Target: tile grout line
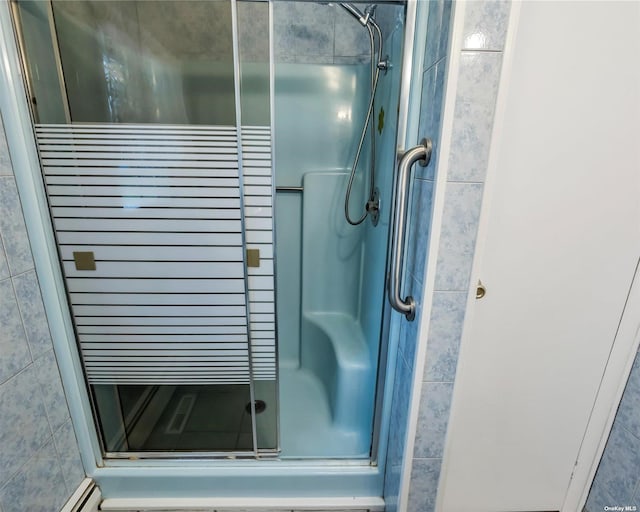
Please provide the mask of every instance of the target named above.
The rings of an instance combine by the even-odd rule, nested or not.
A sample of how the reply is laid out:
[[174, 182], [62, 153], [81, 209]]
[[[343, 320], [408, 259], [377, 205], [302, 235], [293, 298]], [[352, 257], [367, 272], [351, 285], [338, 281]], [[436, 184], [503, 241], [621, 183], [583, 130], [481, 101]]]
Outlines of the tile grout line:
[[25, 371], [30, 367], [34, 365], [34, 361], [32, 361], [29, 363], [23, 368], [19, 370], [13, 375], [4, 380], [4, 381], [0, 382], [0, 395], [2, 391], [2, 387], [10, 381]]
[[0, 251], [2, 251], [7, 269], [8, 274], [8, 278], [11, 278], [11, 270], [9, 265], [9, 261], [7, 255], [1, 230], [0, 231]]
[[433, 178], [429, 177], [425, 177], [417, 176], [416, 174], [415, 179], [418, 180], [434, 184], [435, 182], [435, 180]]
[[[58, 465], [61, 475], [64, 484], [66, 489], [67, 494], [73, 494], [75, 489], [70, 489], [67, 483], [67, 478], [65, 478], [65, 472], [62, 464], [63, 456], [62, 452], [56, 440], [56, 434], [61, 432], [67, 423], [71, 421], [70, 417], [68, 420], [66, 420], [58, 430], [53, 433], [52, 438], [53, 445], [57, 458]], [[72, 428], [73, 431], [73, 425]]]
[[[14, 274], [13, 271], [13, 266], [8, 256], [7, 257], [6, 244], [0, 228], [0, 238], [1, 248], [5, 254], [5, 258], [10, 278], [17, 277], [35, 269], [35, 265], [31, 248], [31, 245], [25, 225], [25, 233], [29, 249], [30, 264], [28, 268]], [[22, 207], [22, 202], [20, 199], [19, 192], [17, 189], [17, 183], [14, 175], [9, 176], [0, 176], [0, 180], [6, 178], [10, 178], [13, 183], [13, 186], [16, 188], [17, 200], [19, 211], [19, 215], [23, 225], [25, 224], [23, 208]]]
[[[31, 363], [24, 368], [32, 365], [35, 373], [36, 373], [35, 378], [45, 415], [51, 436], [52, 440], [55, 433], [52, 420], [50, 416], [49, 410], [43, 391], [43, 387], [37, 374], [37, 369], [35, 364], [36, 360], [33, 353], [27, 332], [23, 314], [18, 297], [14, 282], [12, 276], [11, 281], [12, 287], [18, 310], [27, 346], [31, 359]], [[51, 352], [53, 352], [53, 346], [51, 346], [37, 358], [39, 360], [43, 358]], [[40, 292], [39, 283], [36, 278], [38, 296], [40, 297]], [[34, 269], [32, 269], [13, 277], [19, 277]], [[59, 371], [56, 362], [56, 371]], [[54, 354], [54, 362], [55, 360], [55, 352]]]
[[[483, 181], [475, 181], [455, 180], [447, 180], [446, 184], [462, 184], [479, 185], [483, 185], [486, 183]], [[415, 180], [431, 183], [435, 183], [435, 180], [431, 177], [415, 176]]]
[[473, 181], [453, 180], [448, 180], [447, 183], [454, 184], [462, 184], [479, 185], [483, 185], [486, 183], [483, 181]]
[[[46, 420], [48, 425], [51, 436], [53, 439], [54, 432], [53, 423], [50, 416], [47, 404], [45, 397], [43, 393], [43, 387], [37, 374], [37, 370], [34, 359], [30, 366], [32, 366], [35, 374], [35, 379], [38, 393], [40, 397], [44, 411]], [[49, 351], [42, 353], [41, 357], [44, 357]], [[28, 341], [27, 339], [27, 344], [29, 344]], [[53, 351], [53, 348], [50, 349]]]
[[35, 271], [35, 267], [31, 267], [28, 269], [12, 275], [10, 277], [11, 279], [15, 278], [20, 277], [32, 271]]
[[20, 277], [18, 276], [13, 276], [9, 279], [11, 279], [11, 283], [15, 301], [16, 301], [16, 305], [20, 319], [21, 324], [24, 334], [26, 343], [32, 363], [35, 363], [34, 355], [29, 341], [29, 337], [27, 333], [26, 327], [23, 314], [20, 305], [16, 288], [14, 281], [14, 277]]
[[486, 53], [491, 54], [500, 53], [504, 53], [504, 49], [484, 49], [486, 48], [478, 49], [467, 48], [463, 48], [459, 51], [463, 54], [466, 53]]
[[[17, 295], [13, 281], [13, 277], [9, 277], [2, 280], [0, 283], [3, 283], [8, 280], [11, 284], [11, 288], [18, 312], [20, 319], [20, 323], [23, 330], [24, 336], [25, 341], [30, 359], [30, 361], [26, 365], [11, 376], [6, 379], [0, 383], [0, 387], [21, 373], [32, 365], [34, 365], [35, 360], [32, 353], [25, 327], [24, 321], [18, 300]], [[40, 387], [38, 382], [39, 389]], [[48, 416], [47, 419], [48, 422]]]
[[40, 451], [44, 447], [50, 442], [56, 446], [52, 435], [50, 435], [39, 445], [37, 447], [29, 458], [28, 458], [19, 466], [17, 470], [10, 475], [4, 482], [0, 483], [0, 493], [6, 488], [9, 483], [14, 478], [37, 456]]

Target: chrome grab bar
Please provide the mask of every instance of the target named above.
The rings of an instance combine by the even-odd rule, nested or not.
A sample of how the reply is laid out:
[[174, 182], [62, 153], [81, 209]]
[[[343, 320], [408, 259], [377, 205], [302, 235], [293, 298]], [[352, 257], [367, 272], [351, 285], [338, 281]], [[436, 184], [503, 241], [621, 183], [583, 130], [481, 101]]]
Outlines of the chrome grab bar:
[[402, 274], [402, 260], [403, 260], [407, 202], [409, 179], [411, 168], [417, 162], [424, 167], [429, 163], [432, 151], [432, 141], [426, 138], [421, 140], [419, 145], [408, 150], [401, 156], [398, 166], [398, 176], [396, 186], [396, 197], [394, 207], [394, 215], [392, 241], [391, 268], [388, 284], [388, 295], [391, 306], [397, 311], [403, 313], [409, 321], [413, 321], [415, 317], [415, 301], [412, 296], [408, 296], [403, 300], [400, 295], [400, 281]]

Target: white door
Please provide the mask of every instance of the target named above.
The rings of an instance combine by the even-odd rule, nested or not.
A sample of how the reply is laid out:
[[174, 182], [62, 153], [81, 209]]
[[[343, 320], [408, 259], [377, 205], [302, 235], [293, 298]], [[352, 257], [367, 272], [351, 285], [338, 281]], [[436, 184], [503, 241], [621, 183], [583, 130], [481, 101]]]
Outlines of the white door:
[[511, 62], [505, 69], [510, 83], [502, 89], [503, 117], [498, 116], [496, 163], [489, 180], [475, 274], [486, 286], [487, 294], [470, 309], [461, 351], [441, 485], [440, 510], [445, 512], [560, 511], [609, 354], [640, 250], [640, 2], [523, 2]]

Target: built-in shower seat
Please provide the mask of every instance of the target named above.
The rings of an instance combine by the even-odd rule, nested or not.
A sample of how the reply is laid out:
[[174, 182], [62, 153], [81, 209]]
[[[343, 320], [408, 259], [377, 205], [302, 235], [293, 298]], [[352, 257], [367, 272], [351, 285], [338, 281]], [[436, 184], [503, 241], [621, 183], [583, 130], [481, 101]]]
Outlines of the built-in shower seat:
[[304, 314], [303, 328], [310, 337], [310, 343], [303, 349], [302, 364], [313, 370], [322, 382], [326, 390], [334, 424], [347, 430], [357, 430], [363, 418], [369, 418], [370, 400], [366, 399], [369, 392], [370, 379], [374, 378], [366, 344], [359, 324], [352, 317], [339, 313], [310, 312]]
[[303, 216], [302, 285], [301, 365], [315, 374], [322, 383], [326, 392], [334, 425], [348, 431], [368, 431], [371, 414], [373, 406], [372, 381], [376, 379], [370, 351], [359, 322], [360, 272], [362, 256], [361, 238], [364, 226], [350, 226], [344, 220], [342, 203], [346, 184], [346, 174], [342, 172], [307, 173], [304, 178]]

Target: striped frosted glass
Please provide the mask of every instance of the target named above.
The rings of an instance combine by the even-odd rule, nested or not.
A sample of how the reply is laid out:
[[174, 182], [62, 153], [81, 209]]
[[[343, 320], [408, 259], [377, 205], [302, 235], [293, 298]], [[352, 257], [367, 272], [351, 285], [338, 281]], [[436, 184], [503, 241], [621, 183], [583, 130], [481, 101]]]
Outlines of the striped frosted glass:
[[[242, 128], [242, 188], [241, 183], [236, 127], [83, 124], [79, 125], [36, 125], [36, 131], [43, 170], [71, 306], [88, 379], [91, 384], [188, 384], [249, 383], [251, 359], [254, 378], [271, 380], [276, 378], [271, 149], [269, 128]], [[73, 253], [77, 251], [94, 252], [96, 270], [76, 270]], [[261, 265], [245, 272], [244, 255], [247, 248], [260, 249]], [[243, 218], [246, 238], [243, 246]]]
[[248, 249], [260, 249], [260, 267], [248, 269], [248, 281], [252, 365], [254, 380], [276, 380], [276, 332], [273, 239], [273, 200], [271, 154], [271, 135], [269, 127], [246, 127], [242, 127], [242, 164], [244, 184], [243, 196], [244, 202], [246, 244]]

